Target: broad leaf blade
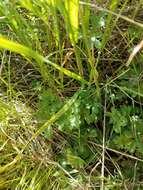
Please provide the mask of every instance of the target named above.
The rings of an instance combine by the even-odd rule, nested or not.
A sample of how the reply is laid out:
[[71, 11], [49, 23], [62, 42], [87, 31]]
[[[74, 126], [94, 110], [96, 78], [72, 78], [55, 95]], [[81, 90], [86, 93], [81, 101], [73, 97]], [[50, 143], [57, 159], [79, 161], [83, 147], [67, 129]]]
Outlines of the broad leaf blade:
[[15, 52], [24, 56], [27, 58], [32, 58], [36, 60], [38, 64], [39, 68], [40, 66], [40, 71], [45, 80], [47, 79], [47, 69], [45, 64], [43, 63], [45, 62], [49, 64], [53, 67], [55, 68], [66, 75], [77, 80], [82, 82], [83, 83], [87, 84], [89, 83], [80, 76], [60, 66], [56, 64], [45, 58], [41, 55], [35, 51], [28, 47], [12, 41], [5, 38], [1, 36], [0, 37], [0, 48], [8, 49], [9, 50], [13, 52]]

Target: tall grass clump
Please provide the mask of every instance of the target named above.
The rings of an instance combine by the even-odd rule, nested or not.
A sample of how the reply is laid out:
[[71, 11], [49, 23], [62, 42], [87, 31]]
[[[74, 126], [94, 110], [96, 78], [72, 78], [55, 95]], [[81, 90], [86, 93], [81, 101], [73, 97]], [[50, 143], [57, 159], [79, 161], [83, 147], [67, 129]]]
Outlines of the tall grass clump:
[[143, 190], [143, 182], [142, 178], [143, 166], [143, 115], [142, 52], [143, 43], [142, 38], [143, 23], [142, 14], [143, 3], [139, 0], [135, 1], [126, 1], [113, 0], [109, 1], [99, 0], [95, 2], [87, 0], [83, 1], [75, 0], [16, 0], [12, 1], [4, 0], [0, 2], [0, 190], [72, 190], [76, 189], [81, 190], [115, 190], [122, 189]]

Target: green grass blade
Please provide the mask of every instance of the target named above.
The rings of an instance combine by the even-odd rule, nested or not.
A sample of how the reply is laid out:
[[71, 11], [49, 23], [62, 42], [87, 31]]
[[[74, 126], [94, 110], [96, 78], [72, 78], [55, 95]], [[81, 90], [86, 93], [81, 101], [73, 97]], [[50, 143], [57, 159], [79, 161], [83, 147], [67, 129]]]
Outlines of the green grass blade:
[[66, 12], [69, 14], [66, 14], [66, 17], [70, 17], [65, 20], [69, 21], [69, 24], [67, 23], [68, 26], [70, 23], [69, 31], [69, 35], [70, 39], [73, 44], [77, 42], [78, 38], [78, 28], [79, 24], [78, 19], [79, 21], [78, 17], [79, 11], [79, 0], [68, 0], [64, 2], [66, 3], [65, 4]]
[[[111, 24], [113, 16], [111, 13], [109, 14], [108, 15], [106, 23], [106, 27], [102, 41], [101, 48], [103, 50], [105, 48], [106, 44], [110, 37], [112, 29]], [[119, 2], [118, 0], [112, 0], [110, 4], [110, 10], [114, 12]]]
[[63, 68], [56, 64], [45, 58], [41, 55], [35, 51], [31, 49], [28, 47], [24, 46], [20, 44], [7, 39], [3, 37], [0, 37], [0, 48], [8, 49], [9, 50], [16, 53], [20, 54], [25, 57], [27, 58], [31, 58], [35, 59], [39, 66], [41, 75], [43, 76], [46, 81], [47, 79], [47, 69], [45, 64], [43, 63], [45, 62], [49, 64], [55, 68], [56, 69], [68, 76], [82, 82], [82, 83], [87, 84], [89, 83], [80, 76], [64, 68]]
[[64, 113], [68, 111], [68, 110], [74, 103], [77, 99], [81, 91], [80, 89], [79, 91], [77, 91], [69, 101], [55, 114], [46, 122], [44, 123], [46, 124], [42, 125], [32, 137], [30, 141], [34, 139], [35, 138], [47, 128], [59, 119]]

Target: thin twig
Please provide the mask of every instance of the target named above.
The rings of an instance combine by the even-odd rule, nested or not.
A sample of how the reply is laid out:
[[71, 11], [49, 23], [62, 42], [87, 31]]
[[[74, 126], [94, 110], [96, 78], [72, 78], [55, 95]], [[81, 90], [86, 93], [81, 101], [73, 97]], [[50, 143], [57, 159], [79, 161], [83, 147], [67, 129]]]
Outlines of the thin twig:
[[137, 53], [143, 48], [143, 40], [141, 40], [134, 48], [132, 52], [129, 57], [127, 62], [126, 65], [128, 67]]
[[[128, 158], [142, 162], [143, 162], [143, 159], [138, 158], [136, 157], [123, 152], [110, 148], [105, 146], [105, 150], [108, 150], [117, 154], [119, 154]], [[90, 141], [88, 141], [89, 143], [101, 148], [103, 148], [103, 145]]]
[[80, 1], [80, 3], [81, 5], [90, 6], [90, 7], [95, 8], [100, 11], [106, 12], [113, 15], [126, 21], [131, 23], [132, 24], [133, 24], [142, 28], [143, 28], [143, 24], [138, 22], [123, 15], [116, 13], [105, 8], [103, 8], [94, 4], [84, 2]]
[[101, 176], [101, 185], [100, 189], [103, 190], [104, 190], [104, 175], [105, 161], [105, 149], [106, 151], [105, 146], [105, 142], [106, 128], [106, 110], [107, 112], [106, 107], [106, 98], [107, 94], [106, 96], [107, 88], [105, 88], [105, 94], [104, 109], [104, 113], [103, 128], [103, 136], [102, 143], [103, 141], [102, 148], [102, 161]]

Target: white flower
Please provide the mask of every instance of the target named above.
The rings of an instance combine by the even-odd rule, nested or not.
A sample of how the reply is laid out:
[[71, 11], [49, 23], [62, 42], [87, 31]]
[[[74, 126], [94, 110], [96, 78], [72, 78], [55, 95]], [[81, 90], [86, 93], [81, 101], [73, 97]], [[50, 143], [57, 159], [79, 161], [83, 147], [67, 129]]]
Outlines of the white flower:
[[135, 115], [131, 117], [131, 120], [135, 122], [138, 121], [139, 117], [136, 115]]

